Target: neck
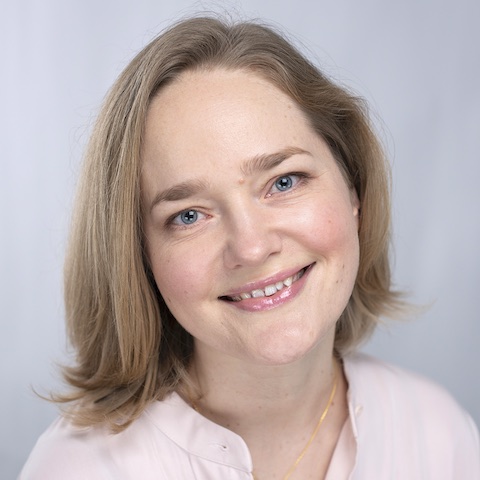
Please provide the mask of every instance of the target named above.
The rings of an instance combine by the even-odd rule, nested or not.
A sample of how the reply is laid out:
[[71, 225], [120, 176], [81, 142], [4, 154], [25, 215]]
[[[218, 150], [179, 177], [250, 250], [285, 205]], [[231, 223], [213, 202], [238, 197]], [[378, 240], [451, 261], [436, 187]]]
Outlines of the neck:
[[[264, 365], [237, 359], [197, 347], [191, 369], [191, 376], [199, 395], [189, 395], [184, 391], [184, 395], [202, 415], [240, 435], [246, 443], [251, 453], [254, 466], [255, 478], [261, 480], [268, 478], [289, 478], [292, 472], [300, 478], [324, 478], [341, 429], [347, 417], [346, 391], [347, 385], [340, 365], [333, 355], [333, 334], [300, 359], [286, 365]], [[334, 382], [336, 381], [335, 397], [329, 408]], [[321, 456], [311, 454], [321, 451]], [[323, 412], [325, 421], [320, 420]]]
[[279, 425], [279, 418], [284, 418], [285, 422], [297, 425], [304, 423], [311, 425], [312, 418], [316, 418], [319, 406], [325, 404], [332, 389], [335, 364], [333, 353], [333, 338], [327, 338], [300, 359], [286, 365], [261, 365], [231, 357], [217, 352], [205, 351], [197, 345], [191, 374], [199, 392], [191, 399], [202, 413], [213, 421], [233, 430], [245, 437], [254, 427], [270, 432], [278, 427], [286, 428], [284, 424]]

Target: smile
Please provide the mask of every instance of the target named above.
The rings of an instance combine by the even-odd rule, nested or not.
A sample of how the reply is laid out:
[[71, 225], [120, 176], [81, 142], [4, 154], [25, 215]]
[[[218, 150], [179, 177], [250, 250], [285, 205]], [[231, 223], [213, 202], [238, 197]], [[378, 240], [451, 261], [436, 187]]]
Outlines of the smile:
[[289, 287], [303, 276], [310, 265], [303, 268], [295, 274], [288, 277], [281, 281], [274, 283], [263, 288], [255, 289], [249, 292], [244, 292], [234, 296], [227, 296], [219, 297], [223, 300], [234, 302], [238, 302], [252, 298], [269, 297], [284, 289]]

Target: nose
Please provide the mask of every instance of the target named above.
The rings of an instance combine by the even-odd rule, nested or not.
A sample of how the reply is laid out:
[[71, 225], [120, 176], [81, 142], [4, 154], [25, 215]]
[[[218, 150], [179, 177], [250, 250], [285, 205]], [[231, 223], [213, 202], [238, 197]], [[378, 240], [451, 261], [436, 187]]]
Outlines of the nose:
[[274, 212], [269, 211], [268, 207], [252, 204], [248, 205], [237, 206], [232, 213], [228, 215], [227, 226], [228, 232], [224, 252], [224, 259], [226, 267], [232, 269], [242, 266], [255, 266], [260, 265], [267, 260], [268, 256], [281, 252], [282, 244], [280, 229], [276, 225]]

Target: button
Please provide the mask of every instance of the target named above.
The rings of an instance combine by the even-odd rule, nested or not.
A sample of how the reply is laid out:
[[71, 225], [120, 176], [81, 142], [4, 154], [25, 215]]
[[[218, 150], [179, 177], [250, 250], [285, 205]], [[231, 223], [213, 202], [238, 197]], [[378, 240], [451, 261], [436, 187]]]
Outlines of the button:
[[212, 444], [216, 447], [223, 451], [227, 451], [228, 450], [228, 446], [224, 444]]

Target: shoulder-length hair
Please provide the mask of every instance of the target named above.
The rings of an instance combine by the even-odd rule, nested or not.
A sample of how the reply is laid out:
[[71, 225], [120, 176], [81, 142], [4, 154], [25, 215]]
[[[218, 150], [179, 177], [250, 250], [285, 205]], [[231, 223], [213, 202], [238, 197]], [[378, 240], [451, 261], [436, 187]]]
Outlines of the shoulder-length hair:
[[390, 223], [389, 171], [383, 152], [371, 127], [364, 101], [332, 82], [281, 35], [270, 28], [253, 22], [230, 23], [213, 18], [194, 18], [182, 21], [161, 34], [142, 50], [125, 69], [112, 88], [101, 110], [88, 147], [78, 193], [65, 269], [65, 297], [67, 326], [70, 340], [76, 352], [75, 364], [64, 369], [65, 378], [74, 389], [70, 394], [55, 397], [60, 402], [75, 402], [69, 411], [75, 423], [86, 426], [107, 422], [114, 431], [120, 431], [141, 414], [149, 402], [163, 398], [182, 382], [188, 382], [187, 368], [193, 349], [193, 340], [169, 312], [154, 281], [144, 249], [140, 179], [143, 136], [146, 116], [151, 100], [160, 89], [186, 71], [198, 69], [241, 69], [261, 76], [292, 98], [306, 115], [315, 131], [327, 142], [349, 185], [357, 191], [361, 206], [361, 219], [359, 228], [360, 264], [355, 286], [347, 307], [336, 325], [335, 350], [340, 355], [355, 347], [372, 331], [380, 316], [393, 313], [399, 305], [398, 296], [391, 288], [389, 257]]

